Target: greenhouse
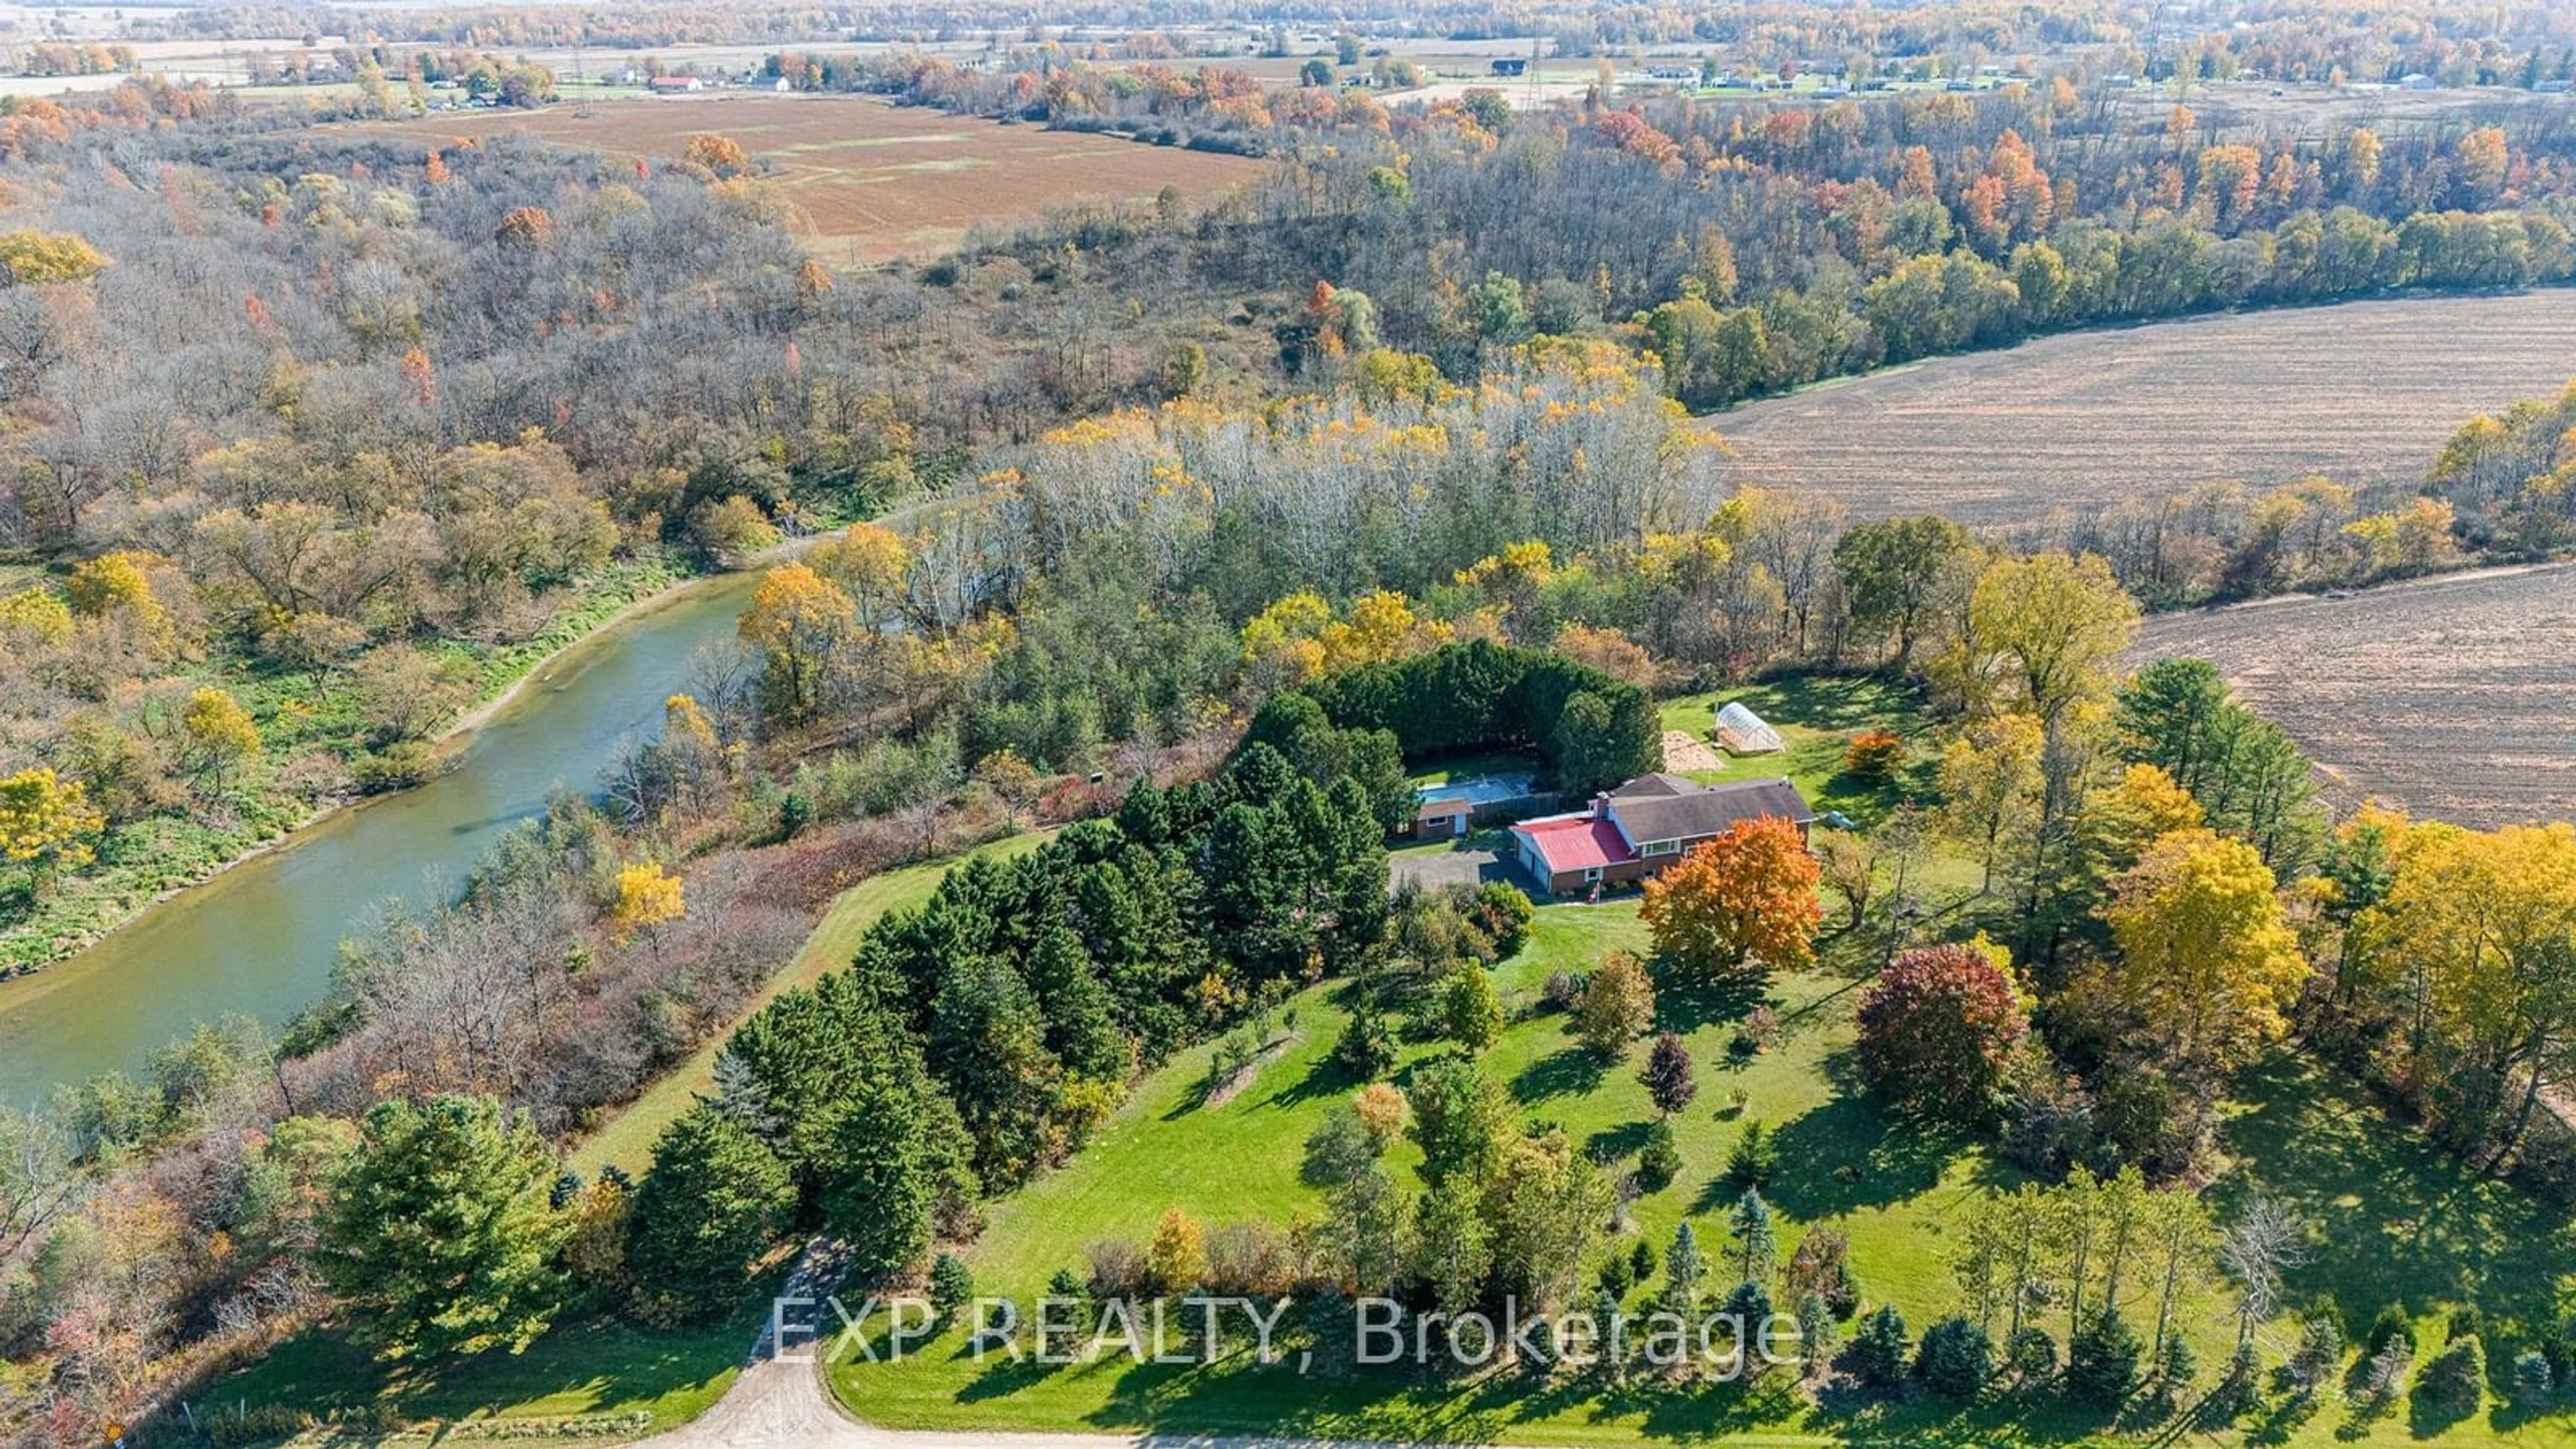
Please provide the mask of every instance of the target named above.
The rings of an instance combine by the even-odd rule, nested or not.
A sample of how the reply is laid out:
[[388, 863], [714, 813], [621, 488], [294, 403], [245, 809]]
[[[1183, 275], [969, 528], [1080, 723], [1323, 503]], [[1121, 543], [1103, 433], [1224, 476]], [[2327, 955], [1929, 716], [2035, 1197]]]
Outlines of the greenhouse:
[[1716, 718], [1716, 735], [1719, 743], [1732, 754], [1745, 755], [1775, 752], [1784, 748], [1778, 732], [1742, 702], [1730, 702], [1719, 709]]

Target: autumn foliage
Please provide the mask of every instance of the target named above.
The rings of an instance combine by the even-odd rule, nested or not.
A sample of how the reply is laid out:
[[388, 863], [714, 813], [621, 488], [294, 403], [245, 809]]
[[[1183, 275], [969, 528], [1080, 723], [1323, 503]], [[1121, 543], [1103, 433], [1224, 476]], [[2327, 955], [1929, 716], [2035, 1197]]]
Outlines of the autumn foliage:
[[1904, 763], [1906, 746], [1903, 736], [1882, 728], [1865, 731], [1854, 738], [1845, 752], [1844, 771], [1857, 779], [1872, 783], [1881, 783], [1891, 778]]
[[1994, 960], [1974, 946], [1953, 944], [1907, 950], [1882, 972], [1858, 1007], [1858, 1063], [1871, 1087], [1901, 1109], [1925, 1117], [1973, 1126], [1988, 1120], [2002, 1092], [2010, 1054], [2029, 1030], [2028, 1016], [2011, 980]]
[[1645, 885], [1642, 913], [1659, 953], [1695, 975], [1739, 973], [1755, 962], [1760, 969], [1799, 969], [1811, 964], [1822, 910], [1818, 895], [1820, 872], [1797, 826], [1784, 818], [1770, 817], [1741, 823], [1691, 851], [1681, 861]]

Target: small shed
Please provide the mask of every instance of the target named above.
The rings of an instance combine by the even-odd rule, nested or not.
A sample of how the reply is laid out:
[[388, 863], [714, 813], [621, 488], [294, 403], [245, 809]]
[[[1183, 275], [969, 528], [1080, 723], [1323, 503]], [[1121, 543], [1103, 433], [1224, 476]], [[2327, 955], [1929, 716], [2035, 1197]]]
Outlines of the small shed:
[[1727, 703], [1716, 712], [1716, 735], [1719, 743], [1731, 753], [1741, 755], [1777, 752], [1783, 748], [1783, 742], [1777, 731], [1741, 701]]
[[1458, 793], [1420, 797], [1413, 825], [1413, 838], [1423, 840], [1461, 836], [1467, 832], [1473, 811], [1473, 802], [1467, 797]]

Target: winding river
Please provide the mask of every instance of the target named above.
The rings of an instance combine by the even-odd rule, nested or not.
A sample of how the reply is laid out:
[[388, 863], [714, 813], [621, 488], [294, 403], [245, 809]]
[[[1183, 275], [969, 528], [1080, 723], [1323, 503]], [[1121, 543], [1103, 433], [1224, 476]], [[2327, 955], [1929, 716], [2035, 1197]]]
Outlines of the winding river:
[[746, 571], [687, 583], [562, 653], [539, 670], [469, 738], [452, 770], [418, 787], [339, 812], [267, 852], [153, 907], [79, 955], [35, 976], [0, 986], [0, 1101], [22, 1106], [44, 1099], [53, 1086], [112, 1069], [137, 1071], [149, 1053], [202, 1019], [244, 1010], [275, 1026], [325, 993], [339, 944], [375, 905], [394, 897], [418, 902], [457, 883], [504, 829], [541, 811], [547, 795], [558, 783], [587, 790], [620, 738], [658, 729], [664, 699], [682, 684], [692, 652], [730, 633], [758, 574]]

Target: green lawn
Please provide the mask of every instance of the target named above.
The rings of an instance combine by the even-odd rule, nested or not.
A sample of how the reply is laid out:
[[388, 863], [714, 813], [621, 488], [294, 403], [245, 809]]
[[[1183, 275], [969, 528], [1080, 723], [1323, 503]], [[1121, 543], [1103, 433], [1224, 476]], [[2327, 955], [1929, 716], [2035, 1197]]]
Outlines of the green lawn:
[[[1743, 1443], [1895, 1442], [1979, 1445], [2083, 1442], [2097, 1427], [2051, 1404], [2001, 1395], [1964, 1410], [1937, 1403], [1809, 1402], [1773, 1389], [1620, 1394], [1513, 1379], [1442, 1385], [1369, 1378], [1336, 1381], [1233, 1359], [1212, 1366], [1132, 1365], [1122, 1356], [1073, 1367], [973, 1361], [952, 1332], [901, 1364], [842, 1363], [833, 1380], [844, 1402], [864, 1419], [899, 1427], [1207, 1433], [1266, 1431], [1339, 1436], [1572, 1443], [1726, 1438]], [[1949, 1273], [1950, 1227], [1965, 1195], [2018, 1178], [1977, 1145], [1886, 1118], [1851, 1082], [1849, 1013], [1859, 987], [1841, 975], [1780, 977], [1766, 992], [1786, 1029], [1770, 1052], [1742, 1058], [1728, 1049], [1754, 993], [1666, 991], [1658, 1023], [1684, 1032], [1701, 1067], [1701, 1095], [1676, 1122], [1686, 1170], [1674, 1184], [1634, 1204], [1635, 1229], [1661, 1246], [1686, 1214], [1709, 1246], [1723, 1241], [1724, 1160], [1747, 1120], [1762, 1119], [1779, 1135], [1781, 1163], [1769, 1195], [1783, 1222], [1783, 1258], [1807, 1226], [1827, 1222], [1848, 1231], [1865, 1294], [1897, 1303], [1917, 1330], [1958, 1303]], [[2222, 1206], [2260, 1189], [2288, 1197], [2320, 1226], [2314, 1255], [2294, 1284], [2302, 1304], [2340, 1288], [2346, 1313], [2364, 1319], [2398, 1293], [2427, 1321], [2426, 1354], [2439, 1345], [2439, 1313], [2473, 1298], [2499, 1321], [2567, 1289], [2576, 1240], [2508, 1188], [2479, 1182], [2322, 1077], [2282, 1058], [2247, 1076], [2229, 1144], [2251, 1159], [2215, 1189]], [[1323, 1060], [1344, 1015], [1331, 984], [1297, 998], [1294, 1044], [1224, 1107], [1194, 1107], [1206, 1047], [1154, 1075], [1099, 1140], [1068, 1166], [993, 1206], [987, 1233], [965, 1253], [981, 1292], [1034, 1299], [1057, 1268], [1083, 1267], [1085, 1246], [1104, 1237], [1143, 1241], [1166, 1208], [1179, 1206], [1210, 1226], [1258, 1220], [1280, 1225], [1320, 1204], [1297, 1174], [1302, 1140], [1352, 1089]], [[1522, 1016], [1483, 1060], [1531, 1119], [1554, 1124], [1603, 1155], [1630, 1160], [1652, 1112], [1635, 1074], [1644, 1052], [1606, 1068], [1578, 1046], [1561, 1015]], [[1497, 972], [1508, 1003], [1527, 1007], [1549, 970], [1583, 968], [1604, 952], [1643, 944], [1633, 904], [1543, 907], [1529, 946]], [[2338, 1402], [2269, 1441], [2304, 1445], [2413, 1442], [2406, 1411], [2356, 1427]], [[2230, 1343], [2222, 1293], [2198, 1296], [2184, 1314], [2208, 1374]], [[2442, 1444], [2495, 1442], [2511, 1420], [2478, 1418], [2439, 1435]], [[2528, 1442], [2568, 1442], [2576, 1417], [2522, 1429]], [[2276, 1361], [2296, 1328], [2286, 1319], [2273, 1329]], [[1442, 1047], [1408, 1046], [1402, 1072]], [[1411, 1147], [1394, 1156], [1399, 1178], [1410, 1182]]]
[[567, 1421], [616, 1420], [624, 1438], [693, 1420], [723, 1395], [738, 1375], [746, 1350], [769, 1312], [767, 1284], [728, 1318], [704, 1327], [667, 1333], [638, 1328], [614, 1316], [569, 1318], [519, 1356], [495, 1351], [410, 1373], [376, 1361], [342, 1329], [316, 1330], [288, 1340], [253, 1365], [208, 1387], [200, 1406], [309, 1413], [366, 1410], [401, 1424], [465, 1421], [516, 1437], [592, 1427]]
[[[1660, 707], [1663, 728], [1683, 731], [1712, 744], [1716, 710], [1729, 702], [1743, 702], [1777, 730], [1786, 747], [1778, 753], [1725, 758], [1722, 771], [1690, 773], [1691, 777], [1709, 783], [1784, 777], [1794, 782], [1818, 813], [1839, 809], [1864, 826], [1874, 824], [1906, 797], [1931, 795], [1935, 762], [1928, 747], [1932, 732], [1918, 698], [1904, 687], [1873, 676], [1799, 675], [1665, 699]], [[1851, 777], [1842, 769], [1843, 755], [1854, 735], [1881, 726], [1905, 736], [1913, 747], [1906, 770], [1893, 782], [1877, 786]]]
[[[926, 903], [956, 859], [947, 859], [906, 867], [868, 878], [835, 898], [795, 958], [743, 1009], [744, 1018], [786, 989], [812, 986], [824, 973], [848, 964], [867, 928], [887, 913]], [[589, 1178], [611, 1163], [639, 1179], [650, 1164], [653, 1144], [665, 1127], [686, 1111], [697, 1096], [713, 1091], [715, 1064], [728, 1032], [715, 1034], [683, 1066], [654, 1083], [637, 1100], [590, 1135], [572, 1154], [572, 1165]], [[1006, 859], [1030, 851], [1055, 833], [1050, 829], [1020, 833], [967, 852]]]

